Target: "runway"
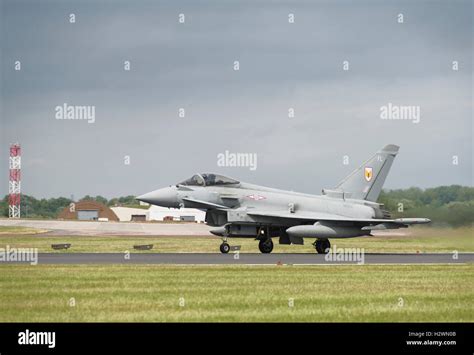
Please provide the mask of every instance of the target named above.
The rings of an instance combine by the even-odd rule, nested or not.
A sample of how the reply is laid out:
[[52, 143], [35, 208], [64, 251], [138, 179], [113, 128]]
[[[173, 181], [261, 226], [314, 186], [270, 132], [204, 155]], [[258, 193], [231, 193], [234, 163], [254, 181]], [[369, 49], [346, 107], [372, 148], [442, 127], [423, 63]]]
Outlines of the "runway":
[[[231, 253], [227, 254], [209, 253], [132, 253], [128, 254], [122, 253], [38, 253], [38, 264], [161, 264], [184, 265], [321, 265], [344, 264], [449, 264], [474, 263], [474, 253], [446, 254], [376, 254], [352, 255], [352, 259], [342, 260], [341, 255], [333, 254], [324, 255], [305, 253], [288, 253], [262, 254], [256, 253]], [[1, 263], [30, 263], [29, 261], [21, 262], [6, 262]]]

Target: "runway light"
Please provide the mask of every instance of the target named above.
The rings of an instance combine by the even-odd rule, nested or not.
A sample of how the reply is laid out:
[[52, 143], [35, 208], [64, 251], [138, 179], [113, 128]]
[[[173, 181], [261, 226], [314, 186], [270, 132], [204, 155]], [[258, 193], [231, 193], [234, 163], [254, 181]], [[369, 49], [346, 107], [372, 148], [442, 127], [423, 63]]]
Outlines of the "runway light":
[[69, 243], [64, 243], [62, 244], [53, 244], [51, 245], [52, 249], [57, 250], [69, 249], [71, 246], [71, 244]]
[[149, 244], [147, 245], [134, 245], [133, 248], [137, 250], [151, 250], [153, 248], [153, 244]]
[[230, 251], [240, 251], [241, 247], [240, 245], [235, 245], [230, 247]]

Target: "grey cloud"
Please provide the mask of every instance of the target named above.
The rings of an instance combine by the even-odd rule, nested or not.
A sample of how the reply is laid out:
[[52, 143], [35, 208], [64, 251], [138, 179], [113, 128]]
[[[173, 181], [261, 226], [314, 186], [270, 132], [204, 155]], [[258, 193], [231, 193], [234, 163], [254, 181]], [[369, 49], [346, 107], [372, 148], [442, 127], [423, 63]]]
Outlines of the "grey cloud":
[[[23, 191], [38, 196], [100, 194], [110, 196], [139, 193], [180, 180], [196, 171], [213, 170], [256, 183], [309, 192], [333, 186], [375, 150], [388, 143], [401, 144], [401, 152], [387, 181], [386, 187], [431, 186], [456, 183], [472, 185], [472, 14], [470, 2], [363, 2], [356, 5], [346, 1], [326, 2], [157, 2], [3, 1], [2, 6], [2, 120], [0, 169], [3, 180], [0, 193], [7, 192], [6, 148], [11, 141], [22, 142], [24, 158]], [[379, 108], [388, 102], [422, 106], [421, 124], [379, 120]], [[96, 105], [96, 124], [54, 120], [54, 107], [65, 102], [74, 105]], [[258, 153], [258, 170], [216, 167], [216, 155], [226, 150]], [[12, 71], [12, 62], [20, 57], [24, 66], [21, 72]], [[67, 15], [71, 11], [77, 15], [77, 24], [67, 24]], [[186, 13], [186, 25], [177, 24], [177, 14]], [[295, 13], [296, 23], [291, 25], [286, 22], [289, 11]], [[176, 114], [179, 107], [186, 108], [186, 118], [180, 120]], [[460, 70], [455, 72], [450, 68], [452, 60], [460, 60]], [[350, 60], [350, 72], [342, 72], [342, 60]], [[131, 60], [131, 72], [123, 72], [123, 60]], [[400, 25], [395, 22], [398, 12], [405, 14], [405, 23]], [[235, 73], [231, 67], [234, 60], [240, 60], [241, 70]], [[295, 107], [296, 118], [287, 119], [288, 107]], [[459, 155], [461, 164], [455, 167], [451, 163], [452, 155]], [[131, 166], [123, 165], [123, 155], [131, 155]], [[342, 165], [342, 155], [350, 155], [350, 165]]]

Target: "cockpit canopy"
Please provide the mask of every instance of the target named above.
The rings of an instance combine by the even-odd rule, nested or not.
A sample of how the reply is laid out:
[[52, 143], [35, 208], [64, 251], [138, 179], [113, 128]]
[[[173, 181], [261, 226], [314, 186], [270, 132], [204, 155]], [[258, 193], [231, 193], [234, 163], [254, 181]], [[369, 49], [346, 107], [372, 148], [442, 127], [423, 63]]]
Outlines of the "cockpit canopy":
[[195, 174], [190, 178], [178, 184], [180, 185], [191, 186], [211, 186], [232, 185], [239, 184], [239, 181], [233, 179], [225, 176], [211, 173], [204, 173], [202, 174]]

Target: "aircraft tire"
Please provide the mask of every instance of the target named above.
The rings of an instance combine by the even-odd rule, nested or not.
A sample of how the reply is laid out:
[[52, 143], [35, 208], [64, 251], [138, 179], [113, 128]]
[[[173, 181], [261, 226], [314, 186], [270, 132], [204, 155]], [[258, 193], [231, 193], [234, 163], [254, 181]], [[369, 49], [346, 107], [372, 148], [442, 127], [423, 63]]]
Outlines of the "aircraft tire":
[[227, 243], [223, 243], [220, 245], [220, 249], [221, 253], [226, 254], [230, 251], [230, 245]]
[[315, 244], [315, 247], [318, 254], [326, 254], [330, 251], [328, 250], [330, 247], [330, 243], [328, 239], [318, 239]]
[[271, 239], [265, 239], [259, 241], [259, 248], [260, 252], [265, 254], [267, 253], [271, 253], [273, 249], [273, 243]]

